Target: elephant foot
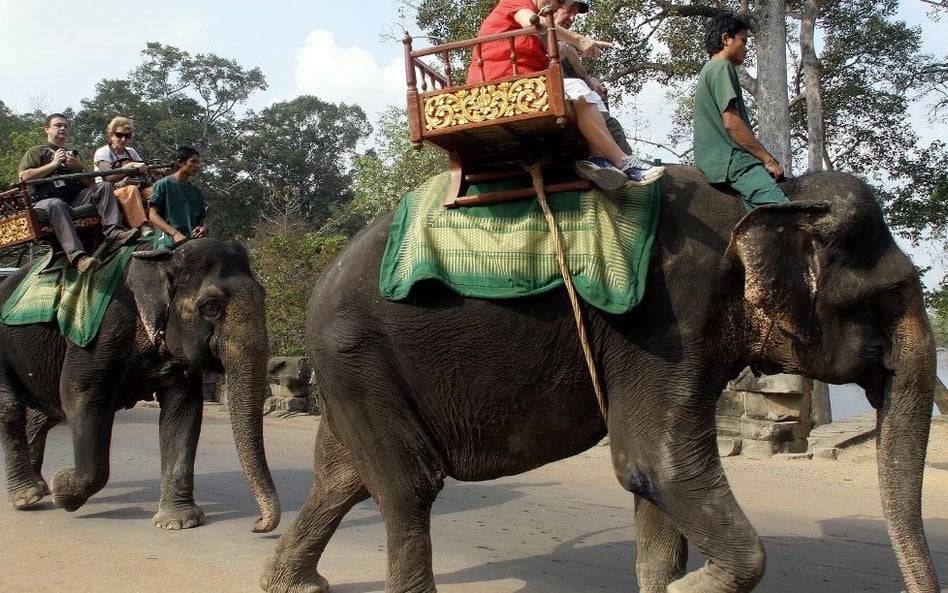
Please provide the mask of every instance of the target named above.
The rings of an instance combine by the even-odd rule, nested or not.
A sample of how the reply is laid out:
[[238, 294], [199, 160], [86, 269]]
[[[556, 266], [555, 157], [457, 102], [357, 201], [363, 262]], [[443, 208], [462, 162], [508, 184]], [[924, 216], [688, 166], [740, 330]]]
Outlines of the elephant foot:
[[89, 497], [79, 485], [75, 477], [75, 472], [73, 468], [62, 468], [56, 472], [53, 478], [51, 489], [55, 506], [63, 509], [69, 512], [73, 512], [77, 510], [86, 503]]
[[193, 528], [204, 525], [206, 521], [206, 517], [202, 509], [196, 505], [182, 506], [167, 508], [159, 508], [158, 512], [154, 515], [152, 520], [155, 527], [168, 530], [177, 530]]
[[752, 591], [759, 579], [743, 583], [727, 574], [717, 566], [709, 562], [700, 568], [669, 584], [667, 588], [667, 593], [746, 593]]
[[280, 561], [276, 555], [271, 554], [266, 563], [260, 582], [260, 588], [269, 593], [329, 593], [330, 589], [328, 581], [313, 568], [312, 574], [306, 575], [300, 574], [300, 569], [307, 569], [307, 566], [290, 567]]
[[26, 510], [34, 507], [41, 502], [47, 493], [46, 489], [44, 489], [45, 483], [25, 488], [12, 490], [8, 492], [11, 506], [18, 510]]

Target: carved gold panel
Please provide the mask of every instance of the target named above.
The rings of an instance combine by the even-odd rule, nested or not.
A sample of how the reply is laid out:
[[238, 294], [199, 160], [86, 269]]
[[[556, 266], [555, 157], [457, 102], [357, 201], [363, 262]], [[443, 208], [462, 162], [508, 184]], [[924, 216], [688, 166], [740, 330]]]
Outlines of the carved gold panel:
[[546, 76], [541, 76], [487, 84], [468, 89], [424, 97], [424, 108], [425, 130], [442, 129], [465, 124], [494, 120], [517, 115], [542, 113], [550, 109], [547, 91]]
[[0, 246], [4, 246], [16, 244], [28, 240], [32, 238], [28, 221], [24, 216], [16, 218], [3, 220], [0, 224]]

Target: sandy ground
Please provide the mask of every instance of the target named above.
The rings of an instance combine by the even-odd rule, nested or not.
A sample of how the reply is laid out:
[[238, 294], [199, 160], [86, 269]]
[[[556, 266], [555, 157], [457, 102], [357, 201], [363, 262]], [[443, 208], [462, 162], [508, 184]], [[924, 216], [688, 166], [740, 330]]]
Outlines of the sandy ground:
[[[198, 529], [167, 533], [150, 526], [158, 495], [157, 410], [136, 409], [121, 413], [114, 434], [111, 483], [76, 513], [68, 514], [47, 504], [28, 512], [0, 508], [0, 593], [80, 593], [259, 592], [257, 584], [264, 559], [305, 498], [312, 479], [312, 447], [317, 420], [307, 417], [265, 420], [267, 451], [284, 508], [283, 522], [274, 534], [256, 535], [248, 531], [257, 513], [236, 461], [227, 419], [219, 408], [208, 412], [198, 456], [196, 495], [208, 515], [208, 524]], [[635, 551], [631, 496], [616, 485], [609, 468], [608, 448], [598, 447], [580, 455], [519, 476], [477, 484], [449, 482], [435, 506], [432, 524], [436, 581], [442, 593], [553, 593], [637, 591], [634, 574]], [[838, 461], [724, 459], [731, 485], [763, 540], [768, 553], [768, 571], [758, 590], [772, 593], [901, 591], [902, 585], [886, 535], [877, 492], [874, 449], [871, 443], [845, 450]], [[370, 500], [349, 512], [319, 565], [337, 593], [380, 593], [384, 591], [385, 557], [384, 525]], [[948, 421], [934, 422], [925, 479], [924, 517], [937, 568], [943, 580], [948, 580]], [[46, 474], [70, 461], [69, 431], [59, 427], [51, 434]], [[703, 560], [694, 551], [689, 565], [696, 566]]]

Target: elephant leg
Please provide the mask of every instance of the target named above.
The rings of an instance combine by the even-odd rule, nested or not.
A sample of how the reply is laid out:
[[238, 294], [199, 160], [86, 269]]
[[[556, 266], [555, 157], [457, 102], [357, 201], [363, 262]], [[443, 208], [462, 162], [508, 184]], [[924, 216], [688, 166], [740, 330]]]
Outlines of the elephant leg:
[[188, 378], [186, 385], [176, 385], [158, 394], [160, 406], [159, 428], [161, 459], [161, 484], [158, 510], [152, 520], [155, 527], [173, 530], [192, 528], [205, 524], [206, 518], [203, 510], [195, 503], [193, 495], [194, 483], [194, 464], [203, 415], [203, 404], [200, 375]]
[[5, 460], [7, 489], [9, 502], [15, 509], [28, 509], [39, 503], [47, 493], [46, 485], [34, 472], [30, 457], [30, 451], [27, 438], [27, 408], [16, 400], [6, 385], [0, 387], [0, 438], [3, 444]]
[[665, 593], [668, 585], [674, 581], [684, 576], [688, 555], [687, 542], [663, 512], [650, 502], [637, 495], [635, 495], [635, 521], [637, 537], [636, 572], [640, 593]]
[[51, 488], [55, 505], [69, 512], [73, 512], [82, 506], [93, 495], [101, 490], [107, 484], [110, 473], [110, 446], [115, 412], [110, 402], [93, 406], [89, 402], [93, 397], [85, 395], [76, 397], [74, 401], [83, 402], [78, 406], [64, 406], [67, 423], [71, 431], [73, 444], [75, 467], [60, 468], [53, 476]]
[[351, 453], [334, 435], [326, 422], [322, 420], [318, 430], [315, 449], [315, 482], [295, 521], [277, 543], [266, 564], [260, 583], [261, 587], [269, 593], [327, 593], [329, 589], [328, 581], [319, 574], [317, 565], [326, 546], [346, 513], [356, 504], [368, 498], [369, 494], [353, 463]]
[[44, 488], [44, 495], [51, 495], [51, 489], [42, 475], [42, 466], [44, 461], [46, 440], [49, 431], [60, 422], [59, 418], [50, 417], [41, 410], [30, 408], [27, 413], [27, 419], [26, 432], [29, 445], [29, 453], [32, 467], [35, 475]]
[[[744, 593], [752, 590], [764, 575], [765, 555], [759, 537], [739, 506], [728, 485], [715, 443], [713, 407], [704, 415], [691, 408], [669, 408], [664, 411], [667, 423], [636, 424], [631, 418], [649, 417], [642, 410], [624, 409], [617, 406], [610, 413], [610, 440], [614, 467], [618, 479], [625, 488], [649, 501], [665, 515], [665, 519], [653, 509], [640, 505], [636, 516], [644, 519], [645, 532], [640, 535], [646, 579], [655, 583], [649, 591], [680, 571], [680, 536], [695, 545], [707, 559], [705, 566], [670, 583], [667, 588], [668, 593]], [[652, 392], [663, 393], [657, 385]], [[673, 526], [681, 535], [674, 536]], [[659, 378], [667, 374], [655, 373]], [[654, 541], [643, 541], [652, 536]]]

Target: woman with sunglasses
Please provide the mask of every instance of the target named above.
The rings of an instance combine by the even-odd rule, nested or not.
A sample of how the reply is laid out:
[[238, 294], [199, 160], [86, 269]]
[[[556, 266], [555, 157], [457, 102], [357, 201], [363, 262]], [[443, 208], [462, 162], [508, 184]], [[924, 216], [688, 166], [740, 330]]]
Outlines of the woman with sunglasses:
[[[128, 145], [133, 135], [133, 126], [131, 120], [125, 117], [117, 116], [110, 121], [106, 128], [108, 144], [97, 149], [93, 158], [95, 170], [106, 171], [120, 168], [139, 167], [139, 175], [143, 176], [148, 173], [148, 168], [136, 150]], [[143, 177], [121, 174], [104, 175], [96, 180], [110, 182], [115, 186], [115, 194], [121, 204], [130, 228], [142, 228], [147, 222], [144, 204], [152, 192], [150, 187], [140, 189], [138, 181]]]

